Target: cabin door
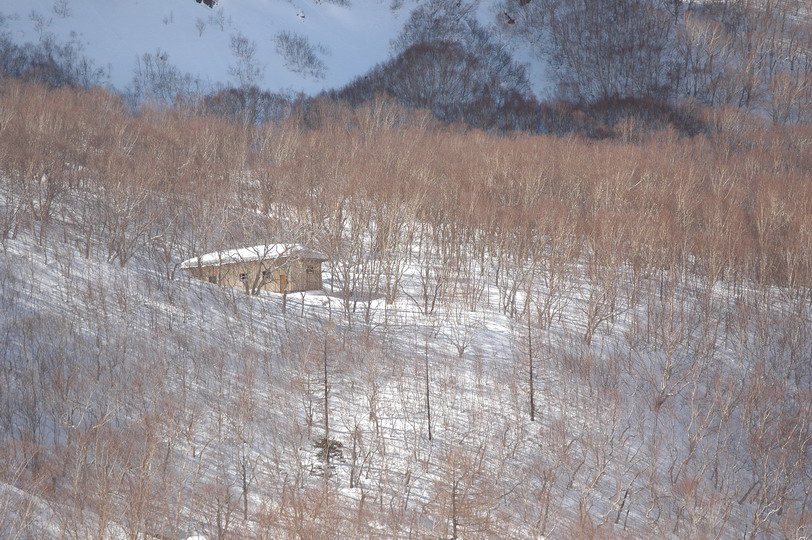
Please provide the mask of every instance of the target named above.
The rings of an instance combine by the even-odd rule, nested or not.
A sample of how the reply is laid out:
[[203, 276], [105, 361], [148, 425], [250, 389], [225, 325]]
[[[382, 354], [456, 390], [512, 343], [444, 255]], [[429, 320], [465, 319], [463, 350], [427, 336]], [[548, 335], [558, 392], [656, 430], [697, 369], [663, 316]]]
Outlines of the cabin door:
[[287, 279], [286, 274], [280, 274], [279, 277], [279, 282], [280, 288], [279, 292], [283, 292], [282, 293], [286, 292], [287, 286]]

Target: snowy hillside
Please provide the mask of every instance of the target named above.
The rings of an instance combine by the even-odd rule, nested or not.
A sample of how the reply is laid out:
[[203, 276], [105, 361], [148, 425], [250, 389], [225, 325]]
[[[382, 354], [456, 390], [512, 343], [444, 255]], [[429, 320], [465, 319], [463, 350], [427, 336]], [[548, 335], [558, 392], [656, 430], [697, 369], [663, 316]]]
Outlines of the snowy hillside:
[[[0, 537], [7, 538], [258, 538], [793, 538], [805, 536], [812, 522], [812, 321], [812, 249], [809, 130], [743, 131], [738, 124], [718, 138], [678, 139], [669, 133], [635, 145], [539, 136], [507, 137], [434, 125], [425, 112], [412, 112], [382, 98], [366, 106], [322, 108], [315, 128], [293, 121], [248, 126], [183, 110], [159, 109], [131, 115], [119, 98], [101, 90], [55, 89], [5, 79], [0, 97]], [[266, 242], [297, 242], [326, 254], [323, 291], [254, 294], [189, 278], [180, 263], [199, 254]]]
[[[16, 42], [37, 42], [49, 32], [59, 43], [75, 40], [84, 45], [86, 54], [99, 65], [109, 69], [112, 84], [120, 89], [131, 83], [137, 60], [145, 53], [153, 54], [212, 84], [240, 84], [232, 70], [239, 62], [231, 46], [232, 39], [243, 35], [254, 48], [254, 60], [259, 71], [255, 84], [264, 89], [311, 93], [345, 84], [388, 56], [390, 40], [397, 34], [409, 12], [410, 2], [400, 9], [391, 9], [389, 0], [356, 0], [346, 6], [310, 0], [223, 0], [212, 9], [191, 0], [151, 0], [100, 2], [92, 0], [75, 0], [68, 2], [49, 0], [12, 1], [2, 3], [0, 10], [6, 17], [5, 28]], [[285, 32], [305, 38], [324, 67], [316, 73], [297, 73], [296, 62], [279, 51], [278, 37]]]
[[[149, 0], [102, 2], [91, 0], [9, 0], [0, 7], [0, 12], [5, 18], [1, 31], [7, 32], [15, 43], [37, 43], [49, 35], [58, 43], [74, 42], [81, 45], [85, 54], [98, 66], [108, 70], [111, 84], [120, 91], [132, 83], [138, 60], [146, 53], [212, 85], [240, 85], [241, 53], [235, 51], [236, 41], [244, 37], [242, 49], [250, 48], [256, 75], [250, 82], [265, 90], [310, 94], [341, 87], [391, 56], [390, 42], [398, 35], [416, 4], [415, 0], [396, 2], [389, 0], [354, 0], [347, 2], [304, 0], [222, 0], [213, 8], [188, 0]], [[485, 1], [476, 12], [483, 25], [490, 26], [494, 20], [493, 5]], [[546, 92], [548, 83], [540, 70], [531, 70], [531, 81], [537, 90]], [[519, 59], [531, 66], [534, 61], [520, 44], [517, 48]]]
[[[698, 2], [663, 0], [481, 0], [220, 0], [215, 10], [190, 0], [6, 0], [0, 11], [0, 538], [176, 540], [558, 538], [795, 540], [812, 536], [812, 19], [802, 0]], [[301, 292], [289, 256], [266, 268], [244, 267], [270, 253], [290, 255], [290, 247], [316, 261], [298, 269], [315, 290]], [[552, 53], [559, 101], [541, 102], [546, 77], [513, 61], [538, 59]], [[86, 54], [110, 72], [107, 89], [75, 54]]]

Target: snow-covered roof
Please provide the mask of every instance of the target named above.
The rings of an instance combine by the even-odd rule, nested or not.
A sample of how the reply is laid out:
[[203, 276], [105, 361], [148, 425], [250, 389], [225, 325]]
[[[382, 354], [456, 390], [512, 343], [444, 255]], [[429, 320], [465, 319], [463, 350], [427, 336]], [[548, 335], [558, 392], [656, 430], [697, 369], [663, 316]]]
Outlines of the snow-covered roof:
[[316, 259], [324, 261], [328, 259], [324, 254], [304, 247], [299, 244], [291, 244], [280, 243], [276, 244], [265, 244], [249, 247], [214, 252], [205, 254], [184, 261], [179, 265], [182, 269], [247, 262], [270, 260], [281, 258]]

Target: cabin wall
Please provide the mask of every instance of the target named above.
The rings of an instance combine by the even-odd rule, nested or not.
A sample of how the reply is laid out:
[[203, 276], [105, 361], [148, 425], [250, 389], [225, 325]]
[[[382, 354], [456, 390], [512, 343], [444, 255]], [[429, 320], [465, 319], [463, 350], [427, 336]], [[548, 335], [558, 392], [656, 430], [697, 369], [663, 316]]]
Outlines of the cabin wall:
[[283, 259], [277, 259], [270, 261], [264, 261], [242, 262], [201, 267], [192, 267], [188, 270], [193, 278], [221, 285], [245, 290], [250, 293], [254, 289], [274, 292], [297, 292], [322, 289], [321, 261], [317, 259], [298, 259], [291, 261]]

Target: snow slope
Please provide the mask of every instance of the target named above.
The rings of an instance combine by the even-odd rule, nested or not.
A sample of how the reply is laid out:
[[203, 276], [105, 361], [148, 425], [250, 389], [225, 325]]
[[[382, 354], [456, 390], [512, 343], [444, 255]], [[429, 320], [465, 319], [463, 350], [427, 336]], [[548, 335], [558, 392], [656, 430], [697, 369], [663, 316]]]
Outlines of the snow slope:
[[[212, 86], [240, 84], [233, 70], [239, 63], [232, 49], [232, 38], [245, 37], [254, 48], [254, 64], [259, 70], [256, 86], [271, 91], [315, 94], [323, 90], [340, 88], [391, 56], [390, 43], [399, 33], [419, 1], [409, 0], [398, 3], [391, 0], [352, 0], [343, 5], [325, 0], [221, 0], [214, 9], [190, 0], [144, 0], [99, 2], [91, 0], [8, 0], [0, 6], [0, 32], [7, 32], [15, 44], [37, 43], [49, 37], [60, 43], [74, 42], [99, 67], [107, 69], [112, 87], [123, 90], [132, 84], [138, 60], [146, 54], [152, 55]], [[305, 39], [312, 49], [314, 59], [325, 67], [316, 73], [298, 68], [278, 49], [277, 38], [282, 32]], [[514, 59], [525, 64], [532, 89], [540, 96], [552, 94], [552, 84], [549, 75], [525, 44], [518, 40], [512, 43]], [[498, 14], [493, 2], [480, 2], [476, 13], [480, 23], [499, 32], [493, 24]]]
[[[145, 531], [201, 531], [215, 539], [221, 511], [233, 517], [234, 537], [280, 537], [294, 529], [307, 538], [325, 537], [325, 530], [338, 530], [337, 537], [404, 538], [414, 527], [420, 537], [449, 537], [457, 522], [446, 517], [460, 505], [460, 528], [475, 537], [581, 537], [595, 519], [610, 538], [697, 538], [710, 531], [738, 538], [761, 508], [749, 499], [750, 472], [735, 414], [718, 426], [730, 452], [716, 455], [724, 480], [717, 489], [703, 472], [720, 436], [704, 422], [713, 422], [714, 409], [702, 410], [703, 378], [737, 385], [746, 379], [742, 359], [761, 353], [754, 334], [743, 337], [702, 322], [701, 303], [690, 282], [674, 289], [677, 311], [693, 321], [675, 344], [635, 343], [636, 327], [658, 323], [658, 283], [644, 281], [636, 304], [624, 295], [618, 299], [617, 317], [602, 324], [590, 346], [582, 340], [590, 288], [583, 267], [569, 271], [557, 324], [532, 338], [538, 359], [536, 421], [527, 418], [524, 328], [502, 312], [506, 285], [492, 282], [494, 259], [472, 273], [484, 280], [476, 312], [457, 302], [444, 303], [431, 313], [421, 312], [419, 298], [425, 273], [414, 263], [405, 269], [398, 298], [392, 305], [379, 298], [358, 301], [357, 310], [343, 313], [342, 297], [329, 278], [324, 292], [248, 295], [178, 275], [173, 280], [156, 271], [148, 257], [136, 257], [126, 269], [104, 261], [102, 252], [85, 259], [73, 246], [53, 241], [46, 249], [25, 233], [0, 248], [0, 332], [6, 345], [0, 356], [7, 370], [2, 406], [23, 423], [17, 403], [29, 403], [42, 423], [40, 438], [64, 449], [88, 440], [76, 453], [48, 451], [41, 458], [65, 476], [53, 481], [60, 503], [0, 484], [0, 528], [31, 537], [85, 537], [84, 532], [101, 526], [123, 538]], [[314, 449], [323, 433], [324, 377], [329, 369], [330, 438], [343, 444], [343, 454], [326, 466]], [[710, 318], [729, 321], [750, 292], [742, 290], [736, 302], [721, 283], [708, 298]], [[9, 463], [26, 462], [26, 448], [6, 435]], [[691, 490], [669, 489], [672, 474], [697, 475]], [[31, 399], [30, 379], [39, 382], [47, 407]], [[674, 366], [661, 373], [659, 362], [671, 345]], [[655, 416], [649, 403], [658, 395], [667, 395], [667, 403]], [[36, 466], [23, 467], [19, 485], [29, 485]], [[232, 494], [228, 505], [216, 507], [218, 488]], [[432, 435], [428, 435], [427, 399], [431, 399]], [[148, 485], [149, 502], [132, 485]], [[300, 522], [290, 508], [309, 508]], [[159, 435], [137, 438], [146, 425]], [[323, 492], [330, 505], [312, 501]], [[538, 298], [551, 293], [541, 285]], [[95, 456], [109, 451], [108, 462]]]
[[[122, 89], [132, 81], [136, 60], [146, 53], [160, 56], [180, 69], [214, 85], [237, 83], [228, 70], [237, 63], [230, 46], [232, 36], [242, 35], [255, 44], [257, 63], [262, 75], [256, 85], [269, 90], [287, 90], [311, 94], [345, 84], [389, 56], [389, 40], [398, 33], [414, 4], [410, 2], [393, 11], [388, 0], [355, 0], [347, 6], [304, 0], [223, 0], [213, 9], [190, 0], [145, 0], [100, 2], [92, 0], [12, 0], [4, 3], [0, 10], [6, 18], [5, 29], [16, 43], [37, 42], [50, 33], [59, 43], [76, 40], [84, 46], [84, 51], [99, 66], [109, 68], [112, 86]], [[323, 79], [297, 73], [286, 67], [285, 59], [277, 51], [275, 39], [283, 30], [307, 38], [326, 67]]]

